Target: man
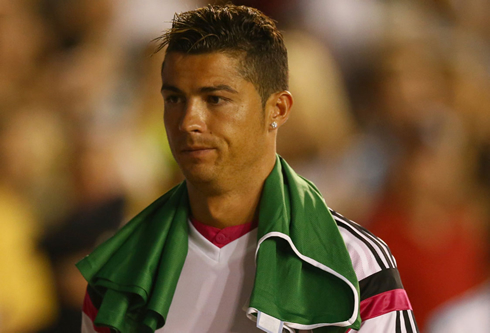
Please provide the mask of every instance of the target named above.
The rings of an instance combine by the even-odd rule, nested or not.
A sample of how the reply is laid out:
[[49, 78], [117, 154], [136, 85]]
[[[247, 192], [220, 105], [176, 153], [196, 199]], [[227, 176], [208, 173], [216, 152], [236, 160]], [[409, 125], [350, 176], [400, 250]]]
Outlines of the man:
[[288, 89], [287, 53], [282, 38], [273, 21], [255, 9], [227, 5], [206, 7], [176, 15], [171, 29], [161, 39], [161, 48], [167, 47], [162, 72], [162, 93], [164, 100], [164, 120], [172, 153], [187, 179], [153, 203], [111, 238], [77, 265], [89, 284], [84, 306], [82, 332], [261, 332], [384, 332], [417, 332], [416, 326], [409, 302], [398, 275], [395, 262], [386, 244], [358, 225], [327, 208], [320, 194], [313, 184], [297, 175], [275, 152], [277, 130], [288, 118], [294, 100]]

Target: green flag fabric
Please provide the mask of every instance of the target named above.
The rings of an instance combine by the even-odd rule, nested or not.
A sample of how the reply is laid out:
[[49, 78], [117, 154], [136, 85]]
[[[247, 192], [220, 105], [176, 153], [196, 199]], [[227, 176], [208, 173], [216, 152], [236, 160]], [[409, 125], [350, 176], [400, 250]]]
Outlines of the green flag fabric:
[[[338, 229], [320, 193], [312, 183], [297, 175], [281, 157], [277, 156], [276, 164], [265, 182], [259, 208], [258, 239], [256, 254], [256, 276], [247, 314], [253, 321], [259, 311], [280, 320], [289, 328], [322, 332], [345, 332], [348, 328], [359, 329], [361, 321], [359, 311], [359, 286], [348, 252]], [[109, 327], [120, 333], [153, 332], [164, 325], [188, 249], [188, 218], [190, 212], [185, 181], [158, 199], [130, 221], [119, 231], [76, 265], [89, 284], [103, 298], [94, 325]]]

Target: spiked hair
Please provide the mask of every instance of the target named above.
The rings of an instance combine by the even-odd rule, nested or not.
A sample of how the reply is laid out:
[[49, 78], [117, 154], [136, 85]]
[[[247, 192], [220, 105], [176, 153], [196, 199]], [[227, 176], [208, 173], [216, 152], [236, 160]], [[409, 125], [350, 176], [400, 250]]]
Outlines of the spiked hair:
[[242, 77], [253, 84], [261, 97], [263, 106], [271, 94], [288, 89], [288, 69], [287, 52], [282, 35], [275, 25], [274, 21], [258, 10], [250, 7], [229, 4], [225, 5], [211, 5], [175, 15], [172, 21], [172, 28], [156, 39], [159, 43], [156, 53], [167, 46], [166, 53], [177, 52], [192, 54], [198, 54], [218, 52], [226, 53], [238, 59], [240, 64], [238, 70]]

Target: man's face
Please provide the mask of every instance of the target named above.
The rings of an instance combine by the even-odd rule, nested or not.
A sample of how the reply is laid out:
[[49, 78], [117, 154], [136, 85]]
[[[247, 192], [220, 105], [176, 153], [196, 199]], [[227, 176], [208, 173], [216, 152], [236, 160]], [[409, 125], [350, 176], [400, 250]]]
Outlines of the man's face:
[[266, 142], [270, 138], [260, 97], [254, 85], [240, 76], [238, 71], [239, 61], [233, 57], [222, 53], [214, 53], [195, 55], [172, 53], [167, 54], [162, 72], [162, 93], [164, 100], [164, 121], [172, 153], [188, 181], [194, 184], [205, 183], [220, 187], [227, 187], [245, 180], [244, 176], [252, 174], [267, 157], [268, 153]]

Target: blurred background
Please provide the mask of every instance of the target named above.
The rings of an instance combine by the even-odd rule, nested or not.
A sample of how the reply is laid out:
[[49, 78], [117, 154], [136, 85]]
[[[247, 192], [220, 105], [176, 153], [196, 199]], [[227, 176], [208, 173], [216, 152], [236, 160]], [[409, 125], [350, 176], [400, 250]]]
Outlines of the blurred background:
[[[298, 172], [318, 185], [329, 206], [365, 226], [387, 242], [395, 256], [421, 331], [436, 332], [449, 304], [456, 306], [489, 281], [490, 236], [490, 0], [267, 0], [234, 1], [234, 3], [255, 6], [278, 21], [289, 49], [290, 89], [296, 99], [290, 121], [279, 131], [278, 151]], [[183, 178], [169, 153], [163, 123], [159, 72], [164, 53], [151, 56], [156, 46], [150, 42], [169, 27], [173, 14], [210, 3], [196, 0], [4, 0], [0, 2], [0, 332], [79, 332], [81, 312], [86, 283], [73, 265], [121, 225]]]

